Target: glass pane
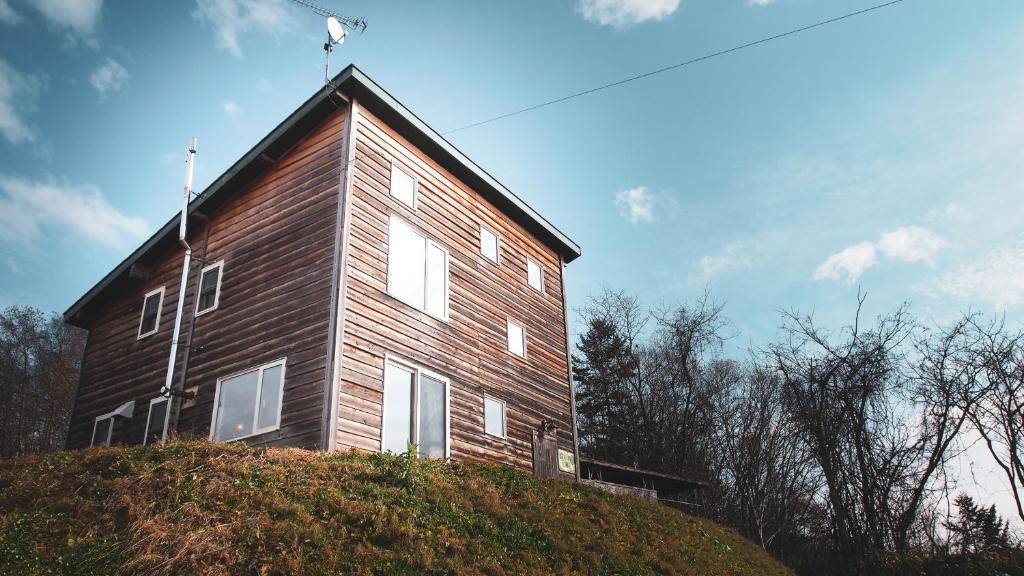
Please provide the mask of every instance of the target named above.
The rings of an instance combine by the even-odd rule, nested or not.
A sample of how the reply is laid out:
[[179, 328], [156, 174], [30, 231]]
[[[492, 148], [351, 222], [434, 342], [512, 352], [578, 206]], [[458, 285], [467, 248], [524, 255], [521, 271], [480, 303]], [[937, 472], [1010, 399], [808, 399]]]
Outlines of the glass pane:
[[112, 418], [107, 418], [96, 422], [92, 443], [93, 446], [106, 446], [112, 422]]
[[485, 398], [484, 402], [485, 412], [485, 431], [488, 434], [500, 437], [505, 437], [505, 407], [503, 403], [490, 398]]
[[427, 273], [426, 312], [444, 318], [447, 298], [447, 280], [446, 267], [447, 254], [440, 248], [431, 244], [427, 250]]
[[222, 381], [221, 385], [216, 417], [216, 428], [214, 439], [220, 441], [226, 441], [251, 434], [253, 430], [253, 419], [256, 407], [256, 396], [259, 371], [256, 370]]
[[525, 352], [524, 333], [523, 328], [511, 322], [508, 322], [508, 350], [512, 353], [521, 357], [525, 357]]
[[481, 228], [480, 232], [481, 248], [481, 253], [486, 257], [494, 262], [498, 262], [498, 240], [496, 235], [495, 235], [485, 228]]
[[278, 365], [264, 370], [257, 426], [260, 429], [276, 427], [279, 423], [281, 408], [281, 400], [283, 365]]
[[144, 334], [153, 331], [156, 327], [159, 310], [159, 306], [161, 298], [161, 293], [150, 295], [144, 302], [143, 318], [140, 333]]
[[147, 425], [145, 444], [149, 444], [156, 443], [161, 441], [167, 405], [167, 401], [162, 401], [157, 403], [151, 404], [148, 427]]
[[542, 274], [540, 266], [531, 260], [528, 260], [528, 281], [529, 285], [539, 290], [543, 290], [542, 283]]
[[388, 364], [386, 368], [385, 380], [383, 426], [382, 451], [389, 451], [398, 454], [406, 452], [408, 444], [412, 439], [413, 374], [409, 371], [394, 365]]
[[396, 166], [392, 165], [391, 175], [390, 190], [391, 195], [410, 207], [414, 207], [415, 197], [415, 181], [413, 177]]
[[209, 270], [203, 274], [201, 282], [198, 309], [200, 312], [211, 308], [216, 304], [216, 295], [218, 280], [221, 268], [217, 267]]
[[432, 458], [445, 458], [446, 433], [445, 422], [446, 411], [445, 384], [437, 379], [423, 375], [420, 379], [420, 393], [419, 434], [418, 440], [420, 454]]
[[388, 266], [388, 292], [394, 296], [419, 309], [424, 309], [425, 259], [425, 240], [402, 221], [392, 218], [390, 222]]

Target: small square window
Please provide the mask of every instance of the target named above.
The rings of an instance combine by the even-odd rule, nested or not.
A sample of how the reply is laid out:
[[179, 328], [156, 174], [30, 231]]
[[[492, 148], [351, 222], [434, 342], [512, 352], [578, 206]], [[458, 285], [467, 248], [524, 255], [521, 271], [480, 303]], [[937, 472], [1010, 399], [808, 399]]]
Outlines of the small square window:
[[160, 396], [151, 400], [147, 420], [145, 436], [144, 435], [143, 444], [156, 444], [161, 442], [163, 438], [163, 433], [166, 416], [166, 412], [168, 405], [168, 398]]
[[416, 191], [416, 180], [411, 174], [400, 168], [393, 162], [391, 168], [390, 191], [391, 195], [409, 207], [415, 209]]
[[528, 283], [529, 285], [539, 291], [544, 292], [544, 279], [543, 268], [536, 262], [528, 258], [527, 261]]
[[162, 287], [145, 295], [138, 336], [139, 340], [154, 333], [158, 330], [164, 292], [164, 288]]
[[505, 403], [499, 400], [485, 396], [484, 398], [485, 430], [486, 434], [502, 438], [506, 438], [506, 410]]
[[521, 326], [510, 320], [507, 321], [507, 339], [508, 351], [513, 354], [522, 358], [526, 358], [526, 336], [525, 329]]
[[219, 296], [223, 266], [223, 260], [204, 268], [201, 273], [199, 291], [197, 298], [196, 314], [197, 316], [216, 309], [219, 303]]
[[111, 439], [114, 421], [112, 416], [97, 418], [94, 424], [94, 430], [90, 446], [109, 446]]
[[499, 243], [497, 235], [493, 233], [489, 230], [481, 226], [480, 231], [480, 251], [484, 256], [493, 262], [497, 263], [499, 260]]

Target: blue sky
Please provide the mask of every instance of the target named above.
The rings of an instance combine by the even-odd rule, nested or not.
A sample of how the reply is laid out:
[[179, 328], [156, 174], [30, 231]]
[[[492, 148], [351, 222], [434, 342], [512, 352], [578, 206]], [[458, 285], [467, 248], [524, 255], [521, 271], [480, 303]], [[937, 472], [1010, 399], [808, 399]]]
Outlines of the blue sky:
[[[869, 293], [868, 313], [879, 314], [906, 300], [924, 321], [943, 322], [968, 309], [1004, 313], [1018, 326], [1024, 301], [1024, 25], [1024, 3], [1014, 0], [908, 0], [884, 10], [450, 136], [454, 143], [578, 242], [585, 254], [567, 270], [571, 308], [604, 286], [627, 289], [652, 304], [691, 300], [707, 289], [726, 304], [738, 334], [733, 348], [762, 344], [776, 334], [781, 308], [813, 311], [825, 325], [849, 322], [859, 287]], [[237, 0], [109, 3], [102, 0], [0, 0], [0, 306], [18, 303], [61, 312], [174, 213], [181, 185], [184, 146], [192, 135], [200, 138], [196, 188], [201, 190], [321, 85], [324, 21], [286, 0]], [[512, 2], [319, 2], [337, 11], [368, 18], [370, 27], [334, 52], [334, 71], [353, 61], [429, 123], [442, 132], [505, 112], [867, 7], [870, 0], [547, 0]]]

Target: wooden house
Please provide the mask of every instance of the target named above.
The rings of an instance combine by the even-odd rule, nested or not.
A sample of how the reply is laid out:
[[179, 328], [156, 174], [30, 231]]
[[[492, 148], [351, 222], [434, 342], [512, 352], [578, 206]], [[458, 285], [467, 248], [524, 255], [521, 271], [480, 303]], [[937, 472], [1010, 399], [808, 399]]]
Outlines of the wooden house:
[[66, 311], [65, 320], [90, 332], [66, 447], [151, 442], [175, 435], [324, 450], [404, 451], [413, 443], [424, 456], [501, 462], [550, 475], [573, 472], [577, 461], [564, 286], [564, 266], [581, 254], [577, 245], [352, 65], [316, 93], [189, 204], [188, 239], [195, 257], [188, 282], [172, 396], [160, 394], [167, 371], [184, 251], [177, 238], [177, 215]]

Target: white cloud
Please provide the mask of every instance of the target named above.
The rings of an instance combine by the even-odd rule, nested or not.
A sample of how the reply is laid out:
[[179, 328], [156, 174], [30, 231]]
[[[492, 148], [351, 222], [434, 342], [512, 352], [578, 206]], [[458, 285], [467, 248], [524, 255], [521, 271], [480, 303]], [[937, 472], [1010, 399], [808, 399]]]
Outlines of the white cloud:
[[9, 241], [30, 245], [39, 239], [46, 228], [61, 236], [66, 236], [69, 231], [105, 246], [122, 247], [145, 237], [150, 229], [145, 221], [139, 218], [126, 216], [110, 204], [99, 189], [91, 185], [77, 186], [52, 179], [44, 182], [28, 180], [24, 178], [0, 175], [0, 236]]
[[681, 0], [576, 0], [575, 9], [586, 20], [596, 24], [621, 28], [652, 20], [658, 21], [669, 16], [678, 9]]
[[735, 241], [726, 246], [722, 251], [716, 254], [703, 256], [697, 263], [695, 272], [690, 275], [690, 281], [705, 282], [720, 275], [737, 270], [750, 268], [752, 264], [747, 252], [747, 244], [742, 241]]
[[13, 68], [0, 57], [0, 132], [10, 143], [32, 142], [36, 139], [33, 131], [27, 124], [23, 116], [26, 111], [31, 110], [34, 106], [39, 87], [39, 80], [33, 76], [23, 74]]
[[824, 279], [838, 280], [844, 275], [850, 283], [854, 282], [862, 275], [864, 271], [878, 263], [877, 253], [880, 252], [892, 260], [904, 262], [924, 262], [931, 266], [937, 253], [948, 245], [944, 239], [921, 227], [911, 226], [884, 233], [877, 242], [865, 241], [848, 247], [843, 250], [828, 257], [815, 271], [812, 277], [817, 280]]
[[757, 6], [765, 6], [773, 4], [777, 1], [775, 0], [748, 0], [748, 5]]
[[235, 116], [241, 113], [241, 109], [237, 103], [231, 100], [225, 100], [222, 105], [224, 112], [229, 116]]
[[95, 30], [99, 22], [102, 10], [103, 0], [34, 0], [30, 3], [53, 25], [60, 28], [64, 28], [80, 36], [91, 36]]
[[871, 242], [863, 242], [849, 247], [828, 257], [815, 271], [813, 275], [814, 279], [826, 279], [837, 280], [844, 274], [851, 283], [857, 280], [864, 271], [877, 263], [875, 245]]
[[0, 0], [0, 22], [9, 25], [14, 25], [20, 22], [21, 18], [11, 7], [7, 0]]
[[268, 34], [277, 35], [294, 26], [294, 9], [284, 0], [196, 0], [196, 9], [193, 13], [194, 18], [213, 27], [216, 35], [217, 45], [237, 58], [242, 59], [242, 50], [240, 38], [249, 34]]
[[99, 92], [101, 97], [105, 98], [110, 93], [116, 92], [122, 89], [130, 77], [130, 75], [124, 67], [118, 62], [112, 58], [107, 58], [105, 63], [95, 70], [93, 72], [90, 77], [90, 82], [95, 89]]
[[973, 303], [983, 302], [990, 303], [999, 309], [1003, 309], [1024, 304], [1024, 247], [999, 249], [978, 260], [966, 263], [943, 275], [929, 287], [928, 292], [935, 292], [961, 300]]
[[656, 201], [653, 193], [646, 186], [641, 186], [621, 191], [617, 192], [615, 203], [621, 216], [631, 223], [636, 224], [640, 222], [650, 222], [654, 220], [654, 209]]
[[883, 234], [876, 247], [891, 258], [905, 262], [912, 262], [923, 261], [930, 265], [934, 265], [934, 256], [947, 245], [946, 241], [926, 229], [918, 227], [906, 227]]

